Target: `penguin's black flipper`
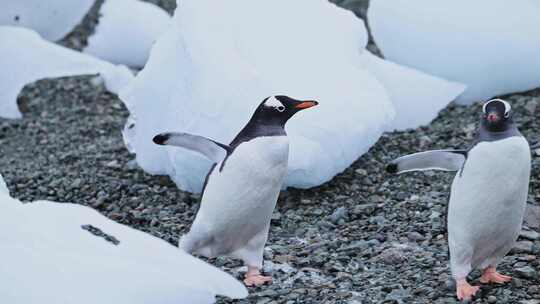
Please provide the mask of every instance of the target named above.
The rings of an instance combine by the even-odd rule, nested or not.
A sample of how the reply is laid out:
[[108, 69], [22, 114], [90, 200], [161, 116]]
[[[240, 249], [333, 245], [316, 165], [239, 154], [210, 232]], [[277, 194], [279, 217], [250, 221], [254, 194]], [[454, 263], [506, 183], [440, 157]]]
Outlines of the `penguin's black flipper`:
[[221, 162], [231, 151], [231, 148], [227, 145], [215, 141], [201, 136], [184, 133], [176, 133], [169, 132], [156, 135], [153, 139], [153, 142], [159, 145], [167, 145], [180, 147], [197, 152], [203, 155], [213, 162], [217, 163]]
[[461, 169], [467, 158], [467, 150], [435, 150], [417, 153], [416, 153], [400, 157], [391, 162], [386, 168], [387, 172], [397, 174], [412, 171], [437, 170], [450, 171], [457, 171]]

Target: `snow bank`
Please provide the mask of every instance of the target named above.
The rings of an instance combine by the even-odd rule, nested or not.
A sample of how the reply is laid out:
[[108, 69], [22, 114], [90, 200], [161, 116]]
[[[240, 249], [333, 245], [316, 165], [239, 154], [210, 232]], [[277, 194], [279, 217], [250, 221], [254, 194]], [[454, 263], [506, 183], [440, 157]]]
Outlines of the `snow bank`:
[[[43, 201], [27, 204], [23, 204], [0, 190], [0, 257], [4, 262], [0, 264], [0, 302], [14, 304], [65, 303], [93, 304], [98, 303], [133, 304], [214, 303], [214, 295], [219, 294], [235, 298], [247, 297], [247, 292], [242, 284], [223, 272], [181, 251], [165, 242], [150, 235], [111, 221], [90, 208], [72, 204], [62, 204]], [[86, 229], [105, 234], [97, 237]]]
[[387, 58], [397, 63], [406, 65], [443, 78], [463, 83], [468, 86], [466, 92], [459, 97], [458, 102], [467, 104], [476, 101], [488, 99], [492, 96], [531, 89], [540, 86], [540, 14], [540, 5], [534, 0], [521, 0], [509, 2], [505, 0], [483, 0], [471, 1], [465, 0], [443, 1], [419, 0], [398, 0], [392, 1], [372, 0], [368, 13], [370, 25], [377, 44]]
[[41, 79], [86, 74], [99, 74], [104, 78], [107, 89], [114, 93], [118, 93], [133, 79], [133, 75], [126, 67], [113, 65], [109, 63], [55, 44], [42, 39], [38, 34], [25, 28], [5, 26], [0, 26], [0, 65], [1, 69], [0, 74], [0, 117], [9, 118], [17, 118], [21, 117], [16, 101], [19, 93], [25, 85]]
[[0, 12], [0, 25], [20, 26], [32, 29], [36, 31], [46, 40], [55, 41], [59, 40], [72, 31], [74, 27], [80, 23], [93, 4], [95, 0], [2, 0]]
[[466, 86], [462, 84], [444, 80], [404, 66], [401, 66], [390, 61], [381, 59], [367, 51], [362, 54], [362, 65], [374, 75], [384, 86], [387, 90], [396, 109], [396, 117], [389, 130], [402, 130], [410, 128], [416, 128], [423, 125], [429, 124], [437, 115], [439, 111], [445, 107], [465, 90]]
[[88, 40], [88, 46], [82, 51], [84, 52], [114, 63], [137, 67], [142, 67], [147, 61], [151, 47], [159, 35], [164, 32], [171, 22], [171, 17], [161, 8], [153, 4], [136, 0], [106, 0], [102, 6], [100, 12], [101, 17], [94, 33]]
[[203, 158], [183, 149], [155, 146], [150, 139], [161, 131], [182, 131], [206, 136], [225, 143], [230, 142], [248, 120], [256, 107], [266, 96], [282, 94], [301, 99], [314, 99], [320, 102], [319, 106], [299, 114], [289, 121], [287, 129], [291, 141], [290, 166], [285, 185], [305, 188], [315, 186], [327, 181], [347, 167], [374, 144], [384, 130], [388, 128], [394, 116], [394, 109], [383, 86], [368, 72], [360, 67], [360, 56], [366, 44], [367, 36], [363, 23], [351, 13], [322, 0], [276, 0], [272, 1], [254, 0], [213, 1], [208, 0], [185, 0], [177, 9], [172, 27], [159, 38], [153, 49], [148, 63], [129, 89], [119, 95], [131, 111], [131, 116], [124, 133], [125, 140], [132, 151], [136, 152], [139, 165], [150, 173], [170, 175], [181, 189], [197, 192], [201, 190], [202, 182], [211, 164]]

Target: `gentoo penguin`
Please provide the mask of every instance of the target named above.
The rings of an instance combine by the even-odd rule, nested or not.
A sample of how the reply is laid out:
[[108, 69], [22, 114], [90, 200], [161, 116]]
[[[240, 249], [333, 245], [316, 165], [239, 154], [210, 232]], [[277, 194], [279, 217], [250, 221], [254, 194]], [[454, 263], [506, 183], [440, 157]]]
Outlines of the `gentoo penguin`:
[[457, 172], [452, 185], [447, 217], [448, 241], [450, 256], [450, 267], [457, 286], [456, 294], [459, 300], [468, 300], [475, 295], [479, 287], [470, 285], [466, 279], [472, 269], [479, 268], [483, 270], [480, 283], [502, 283], [510, 281], [511, 277], [497, 273], [496, 267], [513, 246], [521, 229], [528, 192], [531, 164], [531, 158], [529, 144], [519, 131], [513, 121], [510, 103], [500, 99], [493, 99], [483, 104], [483, 113], [475, 142], [469, 150], [439, 150], [423, 152], [400, 157], [388, 165], [387, 170], [392, 173], [431, 169]]
[[229, 145], [223, 144], [204, 137], [183, 133], [163, 133], [155, 136], [153, 140], [156, 144], [177, 146], [198, 152], [215, 163], [206, 178], [199, 210], [189, 232], [181, 238], [179, 246], [186, 252], [211, 257], [226, 255], [243, 260], [248, 268], [244, 282], [248, 286], [258, 286], [271, 281], [271, 277], [261, 275], [260, 271], [262, 267], [264, 246], [267, 240], [271, 217], [288, 167], [289, 141], [284, 127], [287, 121], [297, 112], [317, 105], [317, 101], [301, 101], [285, 96], [273, 96], [263, 100], [254, 113], [250, 120]]

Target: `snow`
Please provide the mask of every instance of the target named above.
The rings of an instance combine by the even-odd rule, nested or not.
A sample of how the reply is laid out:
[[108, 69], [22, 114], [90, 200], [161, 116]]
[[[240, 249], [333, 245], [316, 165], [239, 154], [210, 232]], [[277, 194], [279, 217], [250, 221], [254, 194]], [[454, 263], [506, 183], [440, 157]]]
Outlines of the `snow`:
[[362, 56], [362, 65], [374, 75], [385, 86], [396, 109], [396, 117], [389, 130], [403, 130], [429, 124], [437, 115], [439, 111], [445, 107], [465, 90], [466, 86], [459, 83], [447, 81], [404, 66], [399, 65], [387, 60], [384, 60], [366, 51]]
[[468, 86], [467, 90], [458, 98], [458, 102], [466, 104], [487, 99], [497, 95], [526, 90], [540, 86], [540, 17], [540, 5], [534, 0], [526, 0], [512, 1], [511, 5], [505, 0], [481, 0], [471, 1], [465, 0], [443, 1], [419, 0], [397, 0], [393, 1], [373, 0], [370, 4], [368, 18], [375, 40], [385, 57], [393, 61], [446, 79], [463, 83]]
[[166, 11], [153, 4], [136, 0], [106, 0], [100, 10], [100, 18], [94, 34], [89, 37], [88, 42], [88, 46], [82, 51], [84, 52], [114, 63], [137, 67], [142, 67], [147, 61], [151, 47], [159, 35], [164, 32], [171, 22], [171, 18]]
[[313, 99], [321, 102], [318, 107], [304, 111], [291, 119], [286, 128], [291, 141], [289, 171], [284, 185], [305, 188], [322, 184], [341, 172], [374, 144], [384, 130], [388, 129], [394, 117], [394, 109], [384, 87], [373, 75], [361, 67], [360, 58], [367, 41], [364, 24], [351, 13], [323, 0], [276, 0], [272, 1], [252, 0], [213, 1], [209, 0], [185, 0], [177, 8], [172, 25], [158, 40], [152, 50], [148, 63], [135, 80], [120, 96], [130, 110], [131, 116], [125, 128], [124, 137], [129, 149], [137, 154], [137, 162], [145, 170], [154, 174], [169, 174], [181, 189], [196, 192], [200, 191], [205, 176], [211, 164], [204, 158], [183, 149], [154, 145], [151, 139], [155, 134], [165, 131], [181, 131], [204, 136], [228, 144], [247, 122], [260, 102], [267, 96], [282, 94], [301, 99]]
[[20, 27], [0, 26], [0, 65], [3, 69], [0, 73], [0, 117], [9, 118], [20, 118], [21, 115], [17, 107], [17, 97], [22, 88], [26, 85], [41, 79], [48, 78], [88, 74], [100, 74], [105, 81], [105, 85], [108, 90], [118, 94], [133, 78], [132, 73], [125, 66], [116, 66], [109, 63], [55, 44], [42, 39], [36, 32]]
[[[149, 304], [214, 303], [216, 293], [238, 299], [248, 296], [245, 287], [232, 277], [216, 268], [185, 253], [163, 241], [145, 233], [111, 221], [90, 208], [73, 204], [64, 204], [42, 201], [26, 204], [12, 198], [0, 189], [0, 256], [5, 263], [0, 263], [0, 291], [2, 303], [19, 304], [58, 303], [74, 303], [85, 304], [104, 303]], [[83, 229], [84, 225], [90, 225], [115, 238], [120, 242], [116, 245]]]
[[37, 31], [45, 40], [56, 41], [61, 39], [74, 29], [74, 27], [80, 23], [95, 1], [93, 0], [2, 0], [0, 12], [0, 25], [20, 26]]

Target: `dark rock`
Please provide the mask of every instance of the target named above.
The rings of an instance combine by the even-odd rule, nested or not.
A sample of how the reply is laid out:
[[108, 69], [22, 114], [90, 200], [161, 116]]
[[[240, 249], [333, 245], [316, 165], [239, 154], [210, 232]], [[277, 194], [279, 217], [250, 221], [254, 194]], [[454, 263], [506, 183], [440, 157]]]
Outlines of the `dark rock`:
[[534, 243], [530, 241], [520, 241], [516, 242], [512, 250], [512, 252], [519, 253], [532, 253]]
[[532, 279], [536, 277], [537, 275], [536, 270], [530, 266], [523, 266], [525, 267], [520, 267], [515, 269], [514, 271], [521, 277], [527, 279]]

